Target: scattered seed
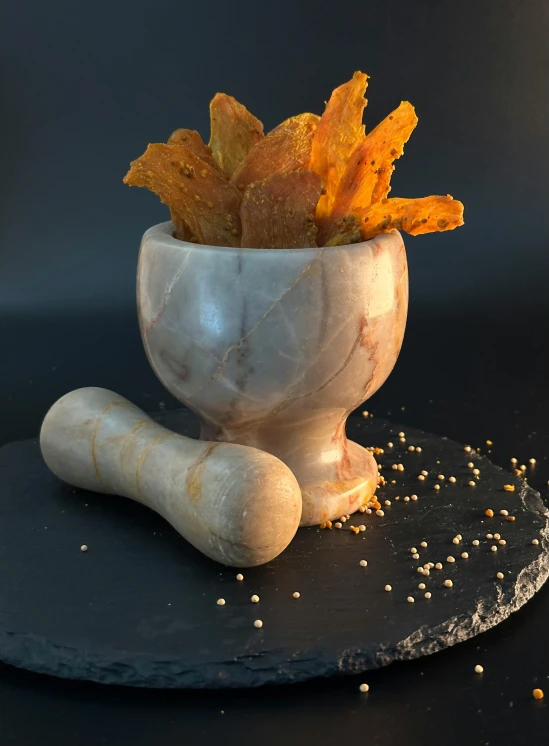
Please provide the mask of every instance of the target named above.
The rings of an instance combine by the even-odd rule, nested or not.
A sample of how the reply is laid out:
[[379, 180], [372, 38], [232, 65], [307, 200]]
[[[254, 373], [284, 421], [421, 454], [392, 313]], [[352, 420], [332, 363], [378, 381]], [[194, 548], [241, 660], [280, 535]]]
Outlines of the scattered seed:
[[480, 474], [480, 470], [478, 469], [473, 469], [472, 473], [475, 475], [479, 475]]
[[499, 541], [501, 539], [501, 535], [498, 533], [494, 533], [493, 536], [494, 539]]
[[438, 477], [439, 480], [443, 481], [445, 478], [445, 476], [441, 474], [439, 474]]
[[366, 530], [366, 526], [363, 524], [358, 525], [359, 531], [364, 532]]
[[422, 541], [420, 544], [421, 547], [426, 548], [428, 545], [426, 541]]
[[474, 669], [475, 673], [480, 674], [482, 674], [484, 670], [482, 665], [476, 665]]
[[252, 595], [250, 600], [251, 600], [252, 603], [258, 603], [259, 601], [260, 600], [258, 595], [254, 594], [255, 595]]
[[384, 501], [385, 506], [389, 507], [391, 505], [391, 501], [387, 499], [387, 500]]
[[237, 581], [243, 581], [244, 579], [244, 578], [243, 574], [239, 573], [236, 576]]
[[461, 555], [462, 558], [464, 559], [468, 559], [469, 557], [469, 556], [468, 552], [463, 552]]
[[429, 562], [428, 564], [430, 569], [434, 568], [435, 565], [433, 564], [435, 563]]
[[456, 537], [461, 541], [463, 538], [461, 534], [457, 534]]
[[494, 538], [493, 534], [489, 533], [486, 534], [486, 539], [491, 540]]
[[501, 546], [505, 546], [506, 544], [506, 540], [502, 539], [501, 538], [498, 542]]
[[362, 415], [365, 417], [368, 417], [369, 416], [369, 412], [367, 411], [362, 411]]
[[418, 446], [416, 446], [416, 452], [422, 452], [422, 448]]
[[254, 621], [254, 627], [258, 628], [258, 629], [263, 627], [263, 621], [259, 619]]
[[533, 539], [532, 542], [532, 544], [536, 546], [539, 545], [539, 540], [537, 539]]
[[504, 578], [504, 574], [502, 572], [498, 572], [496, 575], [497, 578], [501, 580], [502, 579]]
[[347, 517], [346, 516], [342, 516], [341, 515], [340, 520], [341, 523], [345, 523], [347, 521]]
[[539, 700], [543, 699], [544, 697], [544, 691], [538, 688], [534, 688], [532, 692], [534, 699]]
[[440, 491], [440, 486], [439, 484], [435, 484], [433, 488], [433, 489], [438, 491], [439, 489]]
[[497, 546], [495, 545], [494, 544], [491, 548], [492, 553], [497, 551]]
[[505, 517], [507, 518], [505, 519], [510, 522], [514, 522], [516, 520], [515, 516], [511, 516], [513, 515]]
[[454, 483], [456, 482], [456, 478], [454, 476], [450, 476], [452, 477], [449, 477], [449, 482]]
[[295, 591], [292, 595], [294, 599], [296, 599], [300, 598], [300, 592]]
[[420, 566], [417, 568], [417, 572], [421, 574], [424, 574], [425, 571], [423, 567]]
[[382, 509], [378, 509], [377, 511], [376, 509], [376, 515], [380, 517], [383, 517], [385, 515], [383, 510]]
[[438, 562], [435, 565], [435, 569], [440, 570], [442, 570], [443, 566], [442, 563]]
[[397, 467], [398, 470], [400, 471], [404, 471], [404, 465], [402, 464], [398, 464]]
[[410, 603], [414, 603], [415, 601], [414, 597], [410, 596], [407, 597], [407, 602]]
[[407, 450], [410, 452], [411, 452], [415, 451], [415, 447], [411, 445], [410, 445]]
[[480, 542], [478, 539], [476, 539], [472, 541], [472, 545], [477, 546], [479, 546]]
[[403, 499], [404, 502], [409, 502], [410, 500], [409, 496], [405, 496]]
[[421, 474], [418, 476], [418, 480], [420, 481], [424, 481], [425, 480], [425, 476]]
[[399, 432], [398, 434], [399, 438], [405, 437], [405, 433], [403, 432]]
[[359, 689], [361, 693], [367, 693], [369, 690], [369, 685], [365, 683], [361, 683], [363, 684], [360, 684]]
[[334, 525], [336, 529], [341, 529], [342, 527], [342, 523], [340, 522], [336, 522]]
[[474, 463], [472, 462], [468, 462], [467, 466], [472, 469], [473, 467], [474, 469]]
[[430, 599], [432, 595], [431, 592], [426, 592], [424, 595], [424, 596], [426, 599]]
[[422, 470], [421, 473], [424, 477], [428, 476], [428, 471], [426, 470]]
[[529, 461], [529, 463], [533, 465], [534, 464], [536, 463], [536, 459], [534, 458], [530, 458]]
[[418, 589], [421, 590], [425, 590], [426, 586], [425, 583], [422, 582], [418, 584]]
[[87, 552], [88, 550], [88, 546], [84, 544], [80, 548], [82, 552]]
[[361, 561], [360, 559], [359, 565], [362, 567], [366, 567], [368, 563], [367, 562], [366, 560], [362, 559]]
[[504, 509], [502, 509], [498, 512], [500, 512], [500, 515], [504, 516], [508, 516], [508, 511]]
[[387, 445], [389, 448], [393, 448], [394, 446], [393, 442], [388, 442]]
[[[350, 532], [351, 530], [355, 535], [359, 533], [359, 528], [354, 526], [350, 526], [349, 528]], [[378, 513], [382, 511], [377, 511]]]
[[472, 480], [468, 482], [469, 486], [474, 487], [476, 486], [476, 483]]
[[452, 580], [448, 579], [447, 578], [444, 582], [445, 587], [447, 587], [449, 588], [453, 586], [453, 584]]
[[384, 589], [388, 592], [392, 591], [392, 586], [388, 584], [386, 584]]
[[455, 558], [452, 556], [448, 556], [447, 558], [447, 562], [452, 563], [454, 563], [455, 562]]
[[524, 464], [519, 467], [521, 471], [525, 471], [527, 467]]
[[391, 468], [394, 470], [397, 470], [398, 469], [398, 465], [396, 463], [394, 464], [393, 464]]
[[515, 490], [515, 486], [511, 484], [505, 484], [503, 488], [505, 491], [510, 492], [514, 492]]
[[515, 464], [517, 463], [517, 459], [513, 457], [510, 459], [511, 463]]
[[464, 447], [464, 451], [468, 453], [470, 453], [472, 449], [471, 448], [471, 447], [467, 445], [467, 446]]
[[458, 543], [459, 545], [460, 541], [457, 536], [453, 538], [452, 543], [457, 545]]
[[224, 598], [219, 598], [217, 601], [217, 605], [224, 606], [226, 602]]
[[492, 509], [488, 509], [485, 511], [485, 515], [490, 518], [494, 516], [494, 513]]

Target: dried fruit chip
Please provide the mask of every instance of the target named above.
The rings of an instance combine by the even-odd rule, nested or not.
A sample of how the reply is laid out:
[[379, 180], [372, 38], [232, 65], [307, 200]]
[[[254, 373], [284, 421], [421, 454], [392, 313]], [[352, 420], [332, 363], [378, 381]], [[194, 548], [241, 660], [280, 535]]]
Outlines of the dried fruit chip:
[[361, 230], [361, 222], [357, 215], [350, 215], [348, 217], [336, 220], [334, 226], [334, 232], [331, 238], [326, 242], [325, 246], [335, 246], [346, 245], [362, 241]]
[[213, 158], [228, 178], [230, 178], [253, 146], [263, 139], [263, 123], [256, 118], [241, 104], [232, 97], [222, 93], [216, 93], [210, 104], [211, 137], [209, 145], [213, 154]]
[[389, 232], [394, 229], [403, 230], [412, 235], [451, 230], [463, 224], [463, 204], [449, 196], [431, 196], [417, 199], [395, 198], [385, 199], [357, 213], [362, 222], [362, 239], [366, 240], [374, 237], [379, 234]]
[[367, 102], [364, 96], [367, 84], [367, 76], [360, 72], [355, 72], [353, 78], [348, 82], [334, 90], [317, 127], [312, 145], [310, 167], [324, 178], [326, 192], [321, 198], [317, 207], [317, 218], [321, 219], [329, 215], [333, 206], [340, 181], [346, 169], [349, 158], [363, 139], [365, 130], [362, 122], [363, 112]]
[[168, 144], [180, 144], [185, 146], [200, 158], [208, 163], [212, 166], [217, 167], [212, 155], [211, 148], [205, 144], [200, 135], [197, 131], [183, 128], [181, 128], [174, 131], [170, 136], [168, 140]]
[[205, 244], [221, 246], [240, 246], [240, 221], [239, 212], [241, 196], [237, 189], [227, 181], [219, 171], [208, 164], [185, 146], [180, 144], [171, 145], [158, 143], [149, 145], [146, 152], [139, 158], [131, 163], [130, 169], [124, 180], [128, 185], [146, 187], [158, 195], [163, 203], [168, 205], [173, 212], [183, 220], [191, 232], [193, 241]]
[[305, 113], [285, 120], [252, 148], [232, 178], [232, 182], [240, 189], [244, 189], [253, 182], [262, 180], [273, 174], [309, 169], [310, 158], [312, 141], [319, 117], [310, 113]]
[[311, 171], [295, 171], [287, 174], [274, 174], [261, 181], [250, 184], [244, 194], [241, 208], [242, 230], [242, 247], [255, 248], [304, 248], [316, 246], [316, 227], [314, 221], [315, 209], [323, 187], [321, 176]]
[[389, 190], [389, 182], [393, 169], [393, 161], [403, 155], [403, 149], [418, 121], [413, 106], [407, 102], [402, 102], [399, 107], [395, 110], [367, 135], [353, 154], [340, 184], [336, 197], [332, 215], [340, 217], [351, 213], [356, 208], [364, 208], [387, 197]]

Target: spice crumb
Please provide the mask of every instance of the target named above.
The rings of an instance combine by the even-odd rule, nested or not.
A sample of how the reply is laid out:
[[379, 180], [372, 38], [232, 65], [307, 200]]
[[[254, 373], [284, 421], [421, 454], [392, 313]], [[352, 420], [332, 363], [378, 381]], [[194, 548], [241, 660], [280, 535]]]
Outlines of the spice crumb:
[[515, 491], [515, 486], [511, 484], [505, 484], [503, 488], [505, 490], [503, 491], [511, 492]]

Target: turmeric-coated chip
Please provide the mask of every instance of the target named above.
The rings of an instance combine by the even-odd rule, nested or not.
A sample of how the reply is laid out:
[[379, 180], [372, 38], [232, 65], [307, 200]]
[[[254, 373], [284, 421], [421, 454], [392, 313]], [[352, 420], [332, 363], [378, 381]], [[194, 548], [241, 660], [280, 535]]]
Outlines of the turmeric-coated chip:
[[212, 154], [211, 148], [205, 144], [201, 136], [197, 131], [183, 128], [179, 128], [173, 132], [168, 139], [168, 144], [180, 144], [185, 146], [204, 161], [215, 167], [217, 166]]
[[311, 171], [296, 171], [289, 173], [280, 173], [272, 175], [261, 181], [250, 184], [244, 192], [241, 208], [242, 232], [242, 247], [251, 248], [307, 248], [316, 246], [316, 226], [314, 221], [315, 209], [323, 187], [321, 176]]
[[240, 246], [240, 218], [239, 213], [241, 196], [237, 189], [225, 179], [221, 172], [204, 161], [184, 144], [150, 144], [143, 155], [132, 163], [123, 181], [131, 186], [146, 187], [155, 193], [189, 228], [191, 241], [218, 246]]
[[317, 220], [329, 215], [333, 206], [340, 181], [346, 169], [349, 158], [363, 139], [365, 130], [362, 120], [363, 112], [367, 102], [364, 96], [367, 84], [367, 75], [356, 71], [352, 79], [334, 90], [319, 121], [312, 144], [310, 167], [324, 178], [326, 192], [321, 198], [317, 207]]
[[449, 195], [444, 196], [431, 196], [417, 199], [395, 198], [384, 199], [363, 210], [358, 211], [358, 215], [361, 221], [362, 240], [367, 240], [381, 233], [387, 233], [394, 229], [401, 230], [413, 235], [451, 230], [463, 224], [463, 204]]
[[333, 231], [332, 235], [324, 245], [328, 247], [335, 246], [346, 245], [362, 241], [361, 228], [361, 219], [356, 215], [350, 215], [350, 216], [336, 220], [333, 226]]
[[389, 183], [393, 168], [393, 161], [403, 155], [403, 149], [418, 121], [413, 106], [407, 102], [402, 102], [397, 108], [368, 134], [352, 155], [340, 183], [333, 207], [332, 214], [339, 217], [352, 213], [357, 208], [365, 209], [371, 204], [387, 197], [390, 188]]
[[230, 179], [252, 147], [264, 138], [262, 122], [252, 115], [245, 107], [232, 97], [222, 93], [216, 93], [210, 104], [210, 119], [211, 133], [209, 145], [215, 161], [225, 174]]
[[244, 189], [253, 182], [262, 180], [271, 175], [309, 169], [312, 141], [319, 117], [310, 113], [305, 113], [287, 119], [270, 132], [252, 148], [232, 178], [232, 182], [240, 189]]

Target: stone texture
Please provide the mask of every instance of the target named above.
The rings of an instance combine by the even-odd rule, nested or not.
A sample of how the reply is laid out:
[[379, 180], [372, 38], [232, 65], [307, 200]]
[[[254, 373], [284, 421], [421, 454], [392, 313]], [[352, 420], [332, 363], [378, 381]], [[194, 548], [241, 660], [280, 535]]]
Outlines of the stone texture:
[[[358, 513], [339, 530], [300, 529], [290, 547], [272, 563], [245, 571], [240, 583], [234, 569], [225, 569], [197, 553], [164, 521], [144, 507], [126, 500], [73, 490], [57, 481], [42, 462], [36, 442], [13, 443], [0, 449], [0, 658], [14, 665], [59, 676], [135, 686], [208, 688], [254, 686], [307, 680], [312, 677], [358, 672], [431, 653], [491, 628], [525, 603], [546, 580], [549, 570], [548, 514], [538, 495], [522, 481], [453, 442], [404, 427], [408, 440], [403, 447], [395, 434], [403, 428], [379, 421], [350, 417], [348, 435], [361, 444], [382, 446], [383, 473], [398, 483], [381, 488], [380, 498], [392, 500], [383, 517]], [[163, 426], [195, 436], [199, 428], [192, 415], [171, 413], [160, 418]], [[416, 571], [417, 564], [441, 560], [445, 567], [426, 578]], [[492, 554], [486, 532], [499, 532], [508, 543]], [[482, 472], [476, 488], [468, 487], [470, 457]], [[444, 480], [438, 493], [433, 488], [437, 473], [457, 477], [456, 485]], [[422, 581], [433, 594], [428, 602], [416, 586]], [[517, 517], [513, 524], [497, 514], [502, 507]], [[354, 536], [347, 526], [365, 523], [367, 530]], [[421, 468], [431, 472], [425, 483], [416, 479]], [[419, 563], [410, 558], [412, 545], [422, 553]], [[409, 444], [422, 446], [422, 453], [406, 452]], [[402, 496], [418, 494], [418, 501], [403, 502]], [[392, 463], [404, 463], [404, 472], [391, 470]], [[491, 520], [483, 514], [488, 506], [497, 513]], [[464, 537], [461, 546], [451, 542], [458, 532]], [[504, 492], [503, 484], [515, 484], [515, 492]], [[252, 625], [258, 617], [265, 623], [260, 630]], [[453, 579], [452, 589], [442, 585], [445, 578]], [[250, 595], [259, 594], [260, 602], [252, 605]], [[453, 565], [444, 560], [449, 554], [457, 558]], [[220, 596], [227, 601], [223, 607], [215, 603]], [[460, 559], [461, 551], [468, 551], [470, 559]], [[385, 444], [390, 440], [397, 444], [391, 451]], [[90, 550], [79, 552], [83, 542]]]
[[172, 226], [169, 222], [152, 228], [143, 236], [138, 269], [138, 310], [145, 349], [155, 373], [171, 393], [202, 418], [202, 440], [227, 441], [260, 448], [282, 459], [294, 473], [301, 487], [304, 506], [301, 525], [310, 525], [356, 510], [375, 490], [377, 471], [373, 456], [356, 444], [349, 444], [345, 435], [346, 417], [382, 385], [395, 364], [402, 344], [408, 304], [408, 276], [404, 245], [399, 232], [381, 235], [367, 242], [330, 248], [292, 249], [247, 249], [200, 246], [171, 238]]

